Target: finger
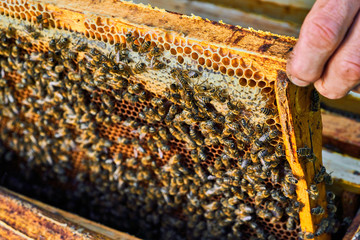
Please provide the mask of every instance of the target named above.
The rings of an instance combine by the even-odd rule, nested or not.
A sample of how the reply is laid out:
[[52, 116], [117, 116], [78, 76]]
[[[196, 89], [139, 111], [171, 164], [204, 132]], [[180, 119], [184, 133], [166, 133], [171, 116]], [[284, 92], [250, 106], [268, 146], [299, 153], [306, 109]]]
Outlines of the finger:
[[316, 81], [321, 77], [325, 65], [331, 55], [332, 55], [343, 39], [360, 7], [360, 1], [356, 0], [317, 0], [312, 9], [306, 18], [301, 29], [299, 39], [287, 64], [287, 71], [290, 78], [296, 85], [304, 86]]
[[353, 88], [360, 83], [360, 12], [359, 12], [356, 17], [345, 39], [341, 45], [337, 50], [330, 60], [328, 64], [325, 72], [321, 80], [315, 82], [315, 86], [319, 92], [319, 93], [328, 98], [332, 99], [336, 99], [340, 98], [344, 96]]

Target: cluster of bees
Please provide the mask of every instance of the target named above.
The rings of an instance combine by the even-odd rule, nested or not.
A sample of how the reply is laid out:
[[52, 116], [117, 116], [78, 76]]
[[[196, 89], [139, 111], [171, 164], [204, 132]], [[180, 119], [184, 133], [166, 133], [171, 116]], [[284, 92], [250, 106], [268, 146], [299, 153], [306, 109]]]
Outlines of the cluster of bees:
[[[18, 37], [13, 27], [1, 31], [0, 58], [0, 97], [2, 126], [0, 135], [3, 142], [23, 159], [22, 167], [25, 174], [33, 169], [43, 170], [42, 180], [53, 179], [76, 186], [68, 194], [73, 198], [89, 197], [88, 205], [93, 209], [99, 207], [102, 211], [90, 216], [96, 220], [119, 223], [118, 228], [137, 233], [147, 238], [176, 239], [279, 239], [275, 232], [264, 228], [264, 222], [274, 223], [283, 222], [283, 231], [299, 233], [299, 212], [301, 208], [295, 192], [297, 181], [286, 160], [280, 132], [275, 126], [266, 126], [265, 119], [278, 117], [272, 107], [263, 107], [258, 110], [264, 117], [263, 122], [256, 123], [247, 117], [249, 113], [242, 101], [233, 101], [224, 89], [201, 83], [202, 73], [196, 70], [170, 68], [160, 60], [162, 49], [149, 41], [135, 42], [135, 36], [131, 33], [126, 34], [126, 43], [115, 43], [113, 54], [106, 55], [99, 50], [88, 45], [85, 40], [73, 41], [68, 37], [54, 38], [48, 42], [48, 50], [43, 52], [30, 52], [31, 41], [42, 37], [30, 26], [27, 39]], [[173, 81], [162, 96], [156, 96], [135, 80], [137, 74], [159, 70], [168, 72]], [[328, 192], [328, 218], [324, 219], [314, 235], [303, 233], [303, 238], [312, 238], [335, 229], [334, 215], [336, 210], [333, 193]], [[113, 140], [100, 131], [102, 125], [131, 129], [130, 134]], [[323, 167], [317, 174], [309, 190], [311, 198], [316, 199], [318, 195], [317, 184], [323, 181], [332, 182]], [[81, 164], [87, 169], [71, 179], [68, 173], [74, 171], [71, 153], [84, 153]], [[116, 109], [135, 104], [143, 104], [134, 117], [119, 113]], [[309, 160], [315, 161], [311, 148], [299, 148], [298, 154]], [[226, 114], [220, 113], [213, 105], [217, 102], [227, 106]], [[222, 151], [210, 162], [210, 148], [218, 148]], [[310, 210], [313, 215], [322, 215], [325, 211], [320, 206]], [[142, 56], [143, 61], [134, 62], [130, 56], [136, 52]], [[130, 150], [117, 153], [110, 149], [117, 145]], [[13, 82], [8, 76], [14, 73], [21, 77]]]

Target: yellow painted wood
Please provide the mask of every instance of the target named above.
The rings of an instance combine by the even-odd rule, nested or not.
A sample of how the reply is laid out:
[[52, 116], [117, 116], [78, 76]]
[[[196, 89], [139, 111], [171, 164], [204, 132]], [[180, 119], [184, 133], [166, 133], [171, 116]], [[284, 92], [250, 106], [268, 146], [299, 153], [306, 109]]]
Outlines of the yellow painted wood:
[[[321, 166], [321, 150], [322, 146], [321, 141], [321, 117], [320, 112], [309, 112], [308, 109], [310, 108], [312, 87], [300, 88], [296, 87], [289, 82], [284, 72], [279, 72], [278, 80], [276, 83], [276, 95], [283, 135], [284, 144], [286, 149], [286, 156], [292, 170], [293, 174], [297, 177], [298, 181], [296, 189], [298, 200], [303, 206], [299, 214], [301, 227], [304, 232], [316, 232], [316, 227], [321, 221], [321, 217], [313, 216], [310, 212], [312, 207], [321, 206], [326, 209], [325, 187], [324, 183], [318, 184], [319, 192], [319, 196], [316, 201], [310, 199], [308, 191], [310, 185], [313, 181], [316, 172]], [[318, 159], [315, 163], [309, 162], [305, 163], [300, 160], [297, 154], [297, 149], [305, 146], [305, 144], [310, 147], [312, 144], [314, 153]], [[314, 239], [330, 239], [329, 234], [324, 234]], [[311, 140], [310, 137], [310, 130], [311, 132]]]

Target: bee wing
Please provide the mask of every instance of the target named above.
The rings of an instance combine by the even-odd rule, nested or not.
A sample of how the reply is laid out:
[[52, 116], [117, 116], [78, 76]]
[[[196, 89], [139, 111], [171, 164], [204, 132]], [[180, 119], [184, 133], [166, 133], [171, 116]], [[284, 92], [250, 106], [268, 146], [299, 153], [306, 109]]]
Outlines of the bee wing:
[[138, 152], [135, 146], [133, 149], [135, 159], [136, 158], [138, 157]]
[[159, 147], [158, 149], [159, 156], [162, 160], [163, 158], [163, 153]]

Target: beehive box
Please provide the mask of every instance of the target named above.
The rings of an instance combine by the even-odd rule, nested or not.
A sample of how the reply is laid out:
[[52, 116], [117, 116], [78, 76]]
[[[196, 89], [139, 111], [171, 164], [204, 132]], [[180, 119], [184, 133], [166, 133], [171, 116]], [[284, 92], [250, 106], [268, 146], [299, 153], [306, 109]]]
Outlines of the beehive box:
[[24, 196], [20, 195], [2, 187], [0, 187], [0, 235], [2, 240], [25, 239], [34, 239], [38, 238], [47, 239], [68, 239], [107, 240], [111, 239], [134, 240], [140, 240], [137, 238], [132, 236], [101, 225], [78, 216], [61, 210]]
[[[318, 95], [313, 88], [298, 88], [289, 83], [284, 72], [287, 56], [295, 43], [295, 39], [224, 24], [141, 5], [118, 1], [103, 1], [99, 4], [92, 1], [8, 1], [0, 3], [1, 51], [1, 136], [4, 146], [2, 153], [3, 165], [16, 164], [25, 178], [39, 173], [42, 182], [64, 191], [69, 199], [84, 200], [81, 204], [88, 206], [93, 219], [113, 224], [119, 229], [136, 233], [141, 237], [159, 239], [329, 239], [329, 233], [336, 229], [335, 210], [332, 193], [326, 193], [325, 184], [332, 182], [321, 163], [321, 126]], [[48, 190], [47, 194], [53, 197], [56, 192]], [[20, 156], [14, 160], [14, 152]]]

